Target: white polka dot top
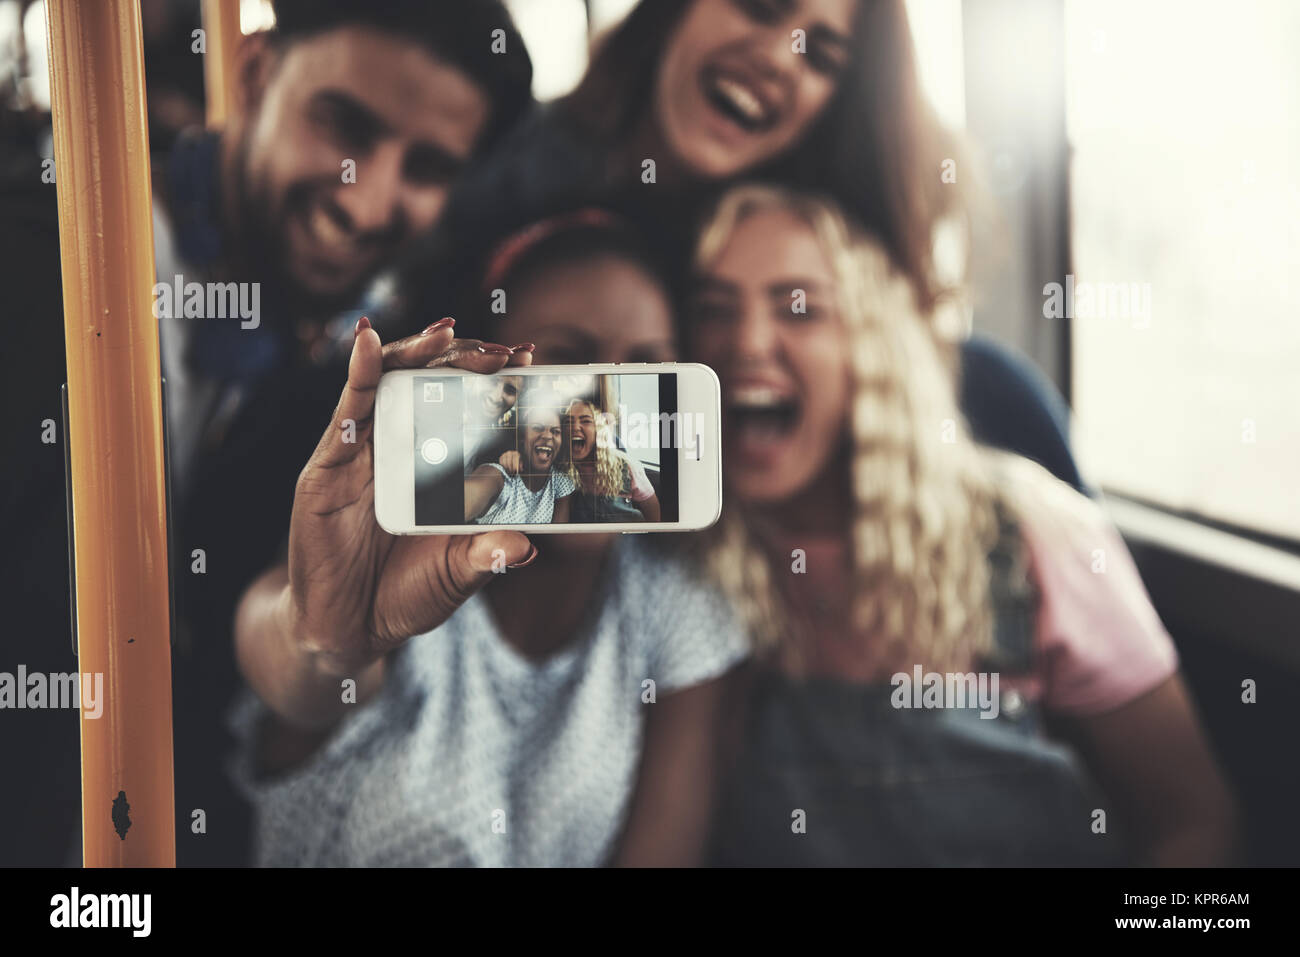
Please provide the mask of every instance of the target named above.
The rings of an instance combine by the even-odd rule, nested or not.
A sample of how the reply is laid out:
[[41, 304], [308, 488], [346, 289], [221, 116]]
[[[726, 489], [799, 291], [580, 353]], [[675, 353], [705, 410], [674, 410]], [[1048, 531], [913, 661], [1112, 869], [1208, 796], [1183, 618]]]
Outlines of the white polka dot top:
[[655, 704], [643, 702], [652, 688], [656, 697], [715, 678], [739, 662], [749, 650], [743, 630], [723, 597], [706, 586], [687, 564], [628, 535], [617, 540], [582, 634], [552, 657], [536, 663], [523, 657], [502, 639], [483, 596], [472, 597], [447, 623], [394, 652], [381, 692], [346, 719], [307, 764], [270, 780], [253, 780], [251, 738], [265, 707], [247, 690], [231, 718], [241, 744], [233, 772], [255, 807], [256, 862], [269, 866], [594, 866], [606, 863], [614, 853], [636, 781], [644, 722]]

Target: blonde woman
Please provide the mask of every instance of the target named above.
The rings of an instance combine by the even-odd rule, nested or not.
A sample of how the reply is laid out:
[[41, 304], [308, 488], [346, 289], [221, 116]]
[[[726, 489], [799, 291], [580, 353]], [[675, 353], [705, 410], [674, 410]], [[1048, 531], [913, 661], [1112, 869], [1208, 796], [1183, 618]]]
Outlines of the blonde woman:
[[733, 754], [728, 801], [718, 819], [715, 859], [722, 863], [953, 865], [1110, 863], [1213, 864], [1226, 862], [1232, 839], [1231, 806], [1178, 674], [1175, 650], [1151, 606], [1122, 541], [1095, 505], [1030, 462], [974, 446], [957, 411], [951, 359], [878, 244], [852, 230], [835, 206], [813, 197], [749, 185], [727, 193], [706, 225], [697, 248], [697, 282], [689, 313], [692, 358], [713, 365], [723, 382], [726, 512], [709, 549], [718, 578], [748, 618], [761, 650]]
[[643, 466], [615, 446], [609, 414], [598, 410], [586, 399], [574, 399], [566, 410], [565, 419], [570, 441], [570, 455], [575, 479], [581, 486], [572, 501], [570, 521], [587, 523], [639, 521], [656, 522], [660, 521], [660, 502]]

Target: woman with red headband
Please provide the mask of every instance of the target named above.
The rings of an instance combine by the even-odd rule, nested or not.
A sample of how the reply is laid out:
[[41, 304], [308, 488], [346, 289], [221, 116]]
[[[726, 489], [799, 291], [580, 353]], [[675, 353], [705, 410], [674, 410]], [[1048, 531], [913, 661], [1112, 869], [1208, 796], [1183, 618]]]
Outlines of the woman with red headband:
[[332, 422], [297, 484], [287, 562], [264, 574], [243, 597], [235, 629], [239, 662], [251, 691], [234, 721], [243, 743], [237, 775], [255, 807], [258, 861], [275, 865], [505, 865], [692, 864], [701, 860], [713, 802], [716, 728], [733, 667], [748, 653], [748, 638], [726, 603], [684, 559], [643, 536], [548, 535], [538, 548], [517, 532], [489, 531], [473, 536], [391, 537], [375, 524], [370, 438], [358, 424], [356, 443], [341, 442], [341, 420], [370, 423], [377, 380], [385, 369], [449, 365], [493, 376], [530, 363], [659, 362], [675, 357], [670, 296], [638, 238], [606, 215], [587, 215], [547, 224], [502, 246], [489, 278], [506, 292], [508, 309], [492, 320], [491, 337], [514, 346], [455, 336], [449, 318], [385, 347], [364, 321], [359, 325], [346, 387]]

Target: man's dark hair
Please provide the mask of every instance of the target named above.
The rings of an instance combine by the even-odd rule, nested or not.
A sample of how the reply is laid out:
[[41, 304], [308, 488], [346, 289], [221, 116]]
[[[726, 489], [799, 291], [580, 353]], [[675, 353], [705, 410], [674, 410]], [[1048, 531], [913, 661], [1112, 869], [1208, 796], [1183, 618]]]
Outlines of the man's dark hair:
[[420, 44], [436, 58], [462, 71], [487, 94], [491, 102], [489, 121], [477, 149], [485, 149], [520, 119], [531, 105], [532, 64], [524, 42], [502, 0], [273, 0], [276, 23], [272, 34], [278, 42], [287, 43], [339, 27], [354, 26], [371, 27]]

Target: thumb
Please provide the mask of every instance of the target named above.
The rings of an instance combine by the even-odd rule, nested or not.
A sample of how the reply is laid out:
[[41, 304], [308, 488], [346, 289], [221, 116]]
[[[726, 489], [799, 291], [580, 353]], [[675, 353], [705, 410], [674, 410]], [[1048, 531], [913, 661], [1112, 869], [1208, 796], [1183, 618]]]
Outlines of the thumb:
[[454, 605], [458, 606], [495, 576], [530, 563], [536, 557], [537, 549], [523, 533], [509, 531], [497, 531], [470, 536], [456, 536], [451, 538], [446, 553], [447, 598]]
[[313, 456], [314, 464], [323, 467], [337, 466], [354, 459], [365, 446], [372, 426], [378, 385], [383, 372], [383, 352], [379, 336], [370, 326], [368, 319], [362, 316], [357, 325], [357, 331], [349, 364], [347, 381], [330, 423]]
[[424, 539], [395, 574], [384, 573], [380, 579], [374, 605], [377, 614], [376, 633], [387, 647], [395, 647], [410, 638], [439, 626], [454, 614], [459, 607], [497, 574], [508, 572], [532, 561], [538, 552], [528, 539], [518, 532], [497, 531], [473, 536], [434, 536]]
[[510, 531], [497, 531], [464, 537], [467, 573], [475, 575], [485, 574], [489, 575], [501, 573], [503, 569], [518, 567], [531, 562], [538, 550], [523, 533]]

